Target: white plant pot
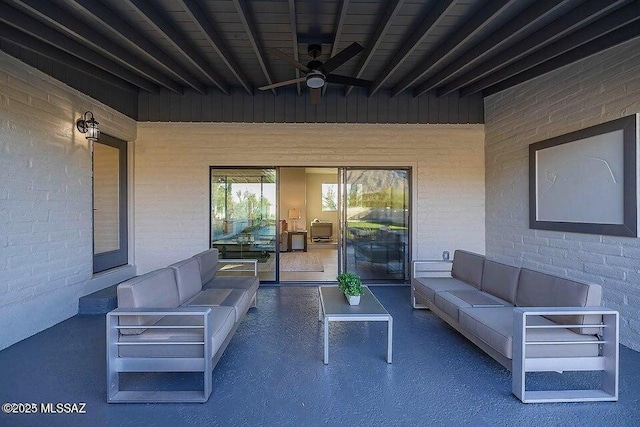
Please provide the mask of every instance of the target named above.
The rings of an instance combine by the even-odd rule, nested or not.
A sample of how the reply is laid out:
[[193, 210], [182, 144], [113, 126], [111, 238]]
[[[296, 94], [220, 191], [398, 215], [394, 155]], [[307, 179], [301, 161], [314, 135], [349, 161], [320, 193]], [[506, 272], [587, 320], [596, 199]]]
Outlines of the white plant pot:
[[360, 301], [360, 295], [356, 296], [352, 296], [348, 295], [345, 294], [346, 297], [348, 301], [349, 305], [359, 305]]

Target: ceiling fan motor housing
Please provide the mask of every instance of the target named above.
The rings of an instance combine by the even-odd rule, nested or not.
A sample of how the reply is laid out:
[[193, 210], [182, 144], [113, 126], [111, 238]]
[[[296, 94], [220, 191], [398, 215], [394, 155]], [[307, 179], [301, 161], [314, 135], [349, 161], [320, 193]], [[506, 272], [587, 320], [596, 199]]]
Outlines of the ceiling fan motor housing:
[[309, 44], [308, 47], [308, 55], [315, 59], [321, 54], [321, 45], [319, 44]]
[[322, 64], [322, 62], [314, 59], [307, 64], [307, 67], [312, 70], [316, 70], [319, 69]]

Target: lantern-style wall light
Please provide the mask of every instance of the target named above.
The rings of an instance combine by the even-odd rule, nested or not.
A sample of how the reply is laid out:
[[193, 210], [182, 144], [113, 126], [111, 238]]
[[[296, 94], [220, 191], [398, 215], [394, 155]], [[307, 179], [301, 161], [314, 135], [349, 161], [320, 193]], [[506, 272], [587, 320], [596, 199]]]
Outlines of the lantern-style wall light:
[[98, 141], [100, 133], [98, 125], [99, 124], [95, 119], [93, 114], [90, 110], [84, 113], [82, 118], [77, 120], [76, 124], [77, 128], [81, 133], [85, 134], [87, 140], [95, 142]]

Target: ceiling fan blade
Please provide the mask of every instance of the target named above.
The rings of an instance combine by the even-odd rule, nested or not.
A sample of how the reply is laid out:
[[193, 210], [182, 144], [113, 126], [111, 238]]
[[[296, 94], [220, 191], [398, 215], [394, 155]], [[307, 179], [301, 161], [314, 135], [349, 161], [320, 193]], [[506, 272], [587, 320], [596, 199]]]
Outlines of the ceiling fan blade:
[[325, 62], [320, 68], [320, 69], [325, 75], [330, 73], [337, 68], [365, 49], [359, 44], [355, 42]]
[[326, 82], [354, 86], [364, 87], [368, 87], [373, 83], [368, 80], [360, 79], [346, 76], [331, 74], [326, 77]]
[[310, 70], [308, 67], [295, 60], [295, 59], [289, 56], [277, 49], [274, 48], [268, 49], [282, 59], [286, 61], [291, 65], [307, 74]]
[[312, 88], [310, 92], [311, 102], [312, 104], [316, 104], [320, 101], [321, 93], [321, 89], [319, 88]]
[[266, 86], [259, 87], [259, 90], [268, 90], [292, 84], [304, 82], [306, 79], [306, 77], [301, 77], [294, 79], [285, 81], [271, 84]]

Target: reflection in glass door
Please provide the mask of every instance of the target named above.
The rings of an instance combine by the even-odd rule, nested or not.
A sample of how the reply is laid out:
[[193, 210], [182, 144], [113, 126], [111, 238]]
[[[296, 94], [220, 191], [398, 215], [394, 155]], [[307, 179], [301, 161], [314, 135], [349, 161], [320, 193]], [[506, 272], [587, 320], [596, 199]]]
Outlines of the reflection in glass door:
[[220, 259], [256, 259], [258, 263], [259, 276], [261, 280], [270, 281], [276, 280], [276, 170], [251, 168], [219, 169], [211, 168], [211, 248], [218, 248]]
[[127, 142], [102, 134], [100, 140], [93, 144], [93, 247], [94, 251], [93, 272], [97, 273], [127, 264], [128, 260], [127, 195]]
[[410, 237], [409, 229], [410, 169], [383, 169], [345, 168], [343, 172], [344, 191], [342, 197], [344, 207], [342, 224], [343, 232], [342, 236], [343, 266], [344, 271], [358, 274], [365, 281], [384, 280], [408, 280]]

